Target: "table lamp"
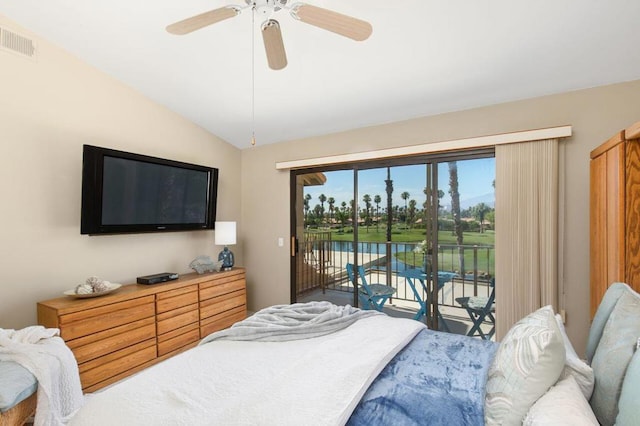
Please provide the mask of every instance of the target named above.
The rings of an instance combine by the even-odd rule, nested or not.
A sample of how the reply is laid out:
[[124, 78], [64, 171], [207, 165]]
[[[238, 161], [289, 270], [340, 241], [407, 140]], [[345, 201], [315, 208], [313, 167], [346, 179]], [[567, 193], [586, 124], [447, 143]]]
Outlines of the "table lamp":
[[224, 249], [219, 253], [218, 260], [223, 262], [222, 267], [223, 270], [230, 270], [234, 264], [234, 257], [233, 252], [230, 251], [227, 246], [236, 244], [236, 222], [230, 221], [219, 221], [215, 223], [215, 245], [224, 245]]

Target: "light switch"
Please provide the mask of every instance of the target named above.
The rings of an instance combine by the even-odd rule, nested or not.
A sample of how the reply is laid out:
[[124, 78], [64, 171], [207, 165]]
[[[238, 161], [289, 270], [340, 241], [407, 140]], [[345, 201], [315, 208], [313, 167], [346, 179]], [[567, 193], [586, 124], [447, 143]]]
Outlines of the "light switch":
[[279, 247], [283, 247], [284, 245], [284, 239], [281, 237], [279, 237], [278, 240], [278, 245]]

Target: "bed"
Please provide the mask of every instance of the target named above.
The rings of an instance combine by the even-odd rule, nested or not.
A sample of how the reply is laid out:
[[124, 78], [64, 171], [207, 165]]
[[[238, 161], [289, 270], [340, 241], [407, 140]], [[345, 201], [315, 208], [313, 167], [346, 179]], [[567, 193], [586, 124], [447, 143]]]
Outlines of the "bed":
[[196, 347], [87, 397], [85, 404], [71, 420], [70, 425], [256, 424], [263, 425], [312, 424], [325, 425], [495, 425], [601, 424], [640, 425], [640, 351], [635, 351], [640, 335], [640, 296], [624, 284], [614, 284], [604, 297], [590, 331], [586, 363], [575, 354], [559, 318], [550, 307], [542, 308], [519, 321], [498, 344], [473, 338], [428, 330], [418, 321], [390, 318], [383, 314], [322, 303], [277, 306], [261, 311], [230, 329], [211, 335]]
[[[379, 424], [388, 417], [391, 400], [380, 399], [380, 394], [395, 393], [393, 410], [415, 424], [421, 424], [425, 413], [439, 406], [449, 406], [441, 415], [444, 419], [454, 406], [460, 409], [459, 417], [467, 420], [466, 424], [483, 424], [483, 385], [496, 344], [427, 330], [422, 323], [407, 319], [396, 319], [371, 311], [359, 311], [367, 314], [343, 329], [314, 338], [283, 341], [256, 341], [214, 340], [175, 357], [89, 399], [71, 425], [146, 424], [248, 424], [300, 425], [301, 420], [311, 419], [308, 424]], [[438, 381], [440, 391], [425, 405], [426, 411], [412, 409], [415, 404], [429, 396], [424, 380]], [[292, 307], [298, 312], [307, 311], [309, 304]], [[441, 368], [456, 361], [455, 372]], [[430, 375], [421, 375], [421, 371], [433, 371]], [[290, 309], [284, 306], [270, 310]], [[344, 309], [329, 305], [329, 309]], [[144, 393], [144, 403], [139, 397]], [[117, 405], [117, 413], [111, 409]]]

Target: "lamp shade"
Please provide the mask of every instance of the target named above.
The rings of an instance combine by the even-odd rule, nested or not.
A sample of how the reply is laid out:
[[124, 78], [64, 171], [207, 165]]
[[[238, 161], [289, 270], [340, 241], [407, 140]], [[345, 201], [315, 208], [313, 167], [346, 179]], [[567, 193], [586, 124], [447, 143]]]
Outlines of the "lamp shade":
[[224, 246], [236, 244], [236, 222], [232, 221], [216, 221], [215, 224], [215, 244], [218, 245], [224, 245]]

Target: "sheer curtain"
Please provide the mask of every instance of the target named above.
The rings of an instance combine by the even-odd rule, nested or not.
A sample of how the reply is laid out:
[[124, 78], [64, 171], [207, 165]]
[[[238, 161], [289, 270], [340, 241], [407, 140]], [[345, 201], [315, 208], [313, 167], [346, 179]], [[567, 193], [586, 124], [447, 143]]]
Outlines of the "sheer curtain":
[[496, 339], [501, 339], [515, 322], [540, 307], [551, 304], [557, 312], [558, 306], [558, 249], [559, 245], [558, 230], [559, 225], [558, 180], [558, 139], [541, 140], [496, 146], [496, 214], [495, 268], [496, 282]]

